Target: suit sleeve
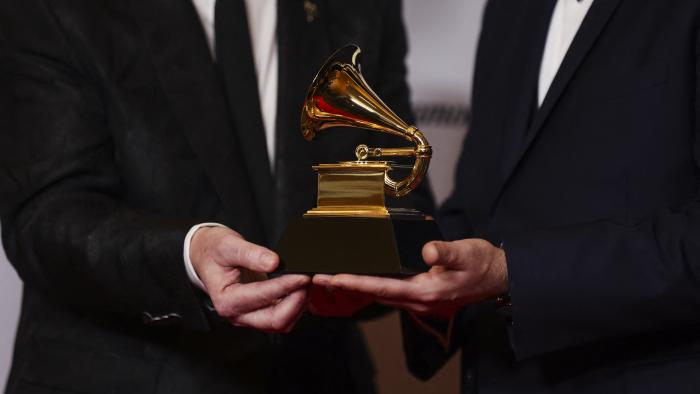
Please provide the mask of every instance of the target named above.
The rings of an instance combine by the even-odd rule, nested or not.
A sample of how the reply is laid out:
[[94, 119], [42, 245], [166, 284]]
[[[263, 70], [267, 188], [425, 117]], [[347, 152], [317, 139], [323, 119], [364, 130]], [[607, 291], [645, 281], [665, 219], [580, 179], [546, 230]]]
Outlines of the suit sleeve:
[[[700, 322], [700, 199], [700, 191], [695, 198], [676, 209], [661, 209], [633, 226], [610, 221], [601, 221], [526, 233], [503, 236], [507, 256], [513, 309], [512, 343], [517, 356], [521, 359], [568, 348], [578, 347], [594, 342], [635, 336], [653, 332], [673, 332], [698, 326]], [[700, 64], [696, 39], [696, 93], [699, 89]], [[699, 136], [700, 113], [696, 103], [695, 139]], [[700, 158], [697, 143], [694, 154], [696, 164]]]
[[2, 235], [7, 255], [27, 287], [38, 291], [72, 309], [137, 322], [146, 317], [179, 316], [185, 326], [194, 329], [207, 329], [207, 323], [198, 299], [188, 280], [182, 260], [183, 239], [194, 220], [166, 216], [140, 210], [124, 202], [117, 153], [110, 131], [110, 112], [117, 109], [105, 107], [105, 98], [95, 71], [77, 59], [76, 53], [48, 8], [38, 1], [8, 2], [0, 6], [0, 29], [6, 49], [0, 59], [2, 79], [0, 121], [2, 128], [0, 135], [0, 212], [2, 216]]

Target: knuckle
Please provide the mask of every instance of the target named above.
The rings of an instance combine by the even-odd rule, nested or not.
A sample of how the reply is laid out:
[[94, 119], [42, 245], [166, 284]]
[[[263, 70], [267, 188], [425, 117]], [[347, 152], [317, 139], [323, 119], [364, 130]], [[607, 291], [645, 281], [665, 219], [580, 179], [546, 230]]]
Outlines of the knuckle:
[[225, 238], [214, 243], [211, 249], [212, 257], [217, 261], [222, 261], [226, 259], [230, 252], [230, 245]]
[[443, 250], [442, 256], [444, 261], [447, 262], [454, 262], [457, 256], [453, 247], [444, 247]]
[[262, 251], [258, 248], [253, 246], [248, 246], [250, 247], [245, 248], [244, 255], [244, 257], [247, 261], [252, 262], [257, 262], [261, 260], [262, 255]]
[[222, 316], [227, 317], [231, 315], [227, 301], [223, 299], [223, 297], [216, 295], [211, 297], [212, 303], [215, 309], [220, 316]]
[[225, 297], [221, 295], [216, 295], [212, 297], [212, 302], [218, 314], [223, 317], [229, 318], [233, 318], [238, 315], [237, 311], [236, 304], [230, 301], [228, 297]]
[[239, 261], [241, 257], [242, 251], [241, 245], [240, 245], [236, 242], [229, 240], [228, 239], [225, 243], [228, 250], [228, 254], [235, 264]]
[[461, 245], [461, 250], [463, 254], [467, 256], [471, 256], [475, 251], [475, 248], [473, 244], [469, 242], [465, 242], [465, 243]]
[[237, 249], [237, 258], [236, 262], [249, 268], [255, 268], [257, 264], [261, 261], [263, 253], [262, 249], [256, 245], [250, 244], [240, 245]]
[[247, 268], [248, 264], [247, 264], [250, 260], [250, 254], [249, 247], [246, 245], [237, 244], [237, 245], [233, 252], [233, 258], [234, 258], [233, 262], [235, 266]]

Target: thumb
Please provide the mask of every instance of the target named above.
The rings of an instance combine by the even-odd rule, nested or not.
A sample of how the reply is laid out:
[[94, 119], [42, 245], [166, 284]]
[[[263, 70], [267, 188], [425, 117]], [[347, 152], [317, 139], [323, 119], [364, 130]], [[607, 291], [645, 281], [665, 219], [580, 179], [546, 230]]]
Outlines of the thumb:
[[247, 241], [239, 237], [231, 236], [221, 243], [219, 249], [219, 264], [226, 266], [246, 269], [251, 271], [268, 273], [274, 271], [279, 266], [279, 258], [277, 254], [270, 250], [262, 246]]
[[422, 252], [423, 258], [426, 263], [431, 266], [443, 266], [449, 268], [455, 268], [460, 265], [460, 255], [462, 255], [460, 249], [461, 245], [456, 242], [432, 241], [424, 245]]

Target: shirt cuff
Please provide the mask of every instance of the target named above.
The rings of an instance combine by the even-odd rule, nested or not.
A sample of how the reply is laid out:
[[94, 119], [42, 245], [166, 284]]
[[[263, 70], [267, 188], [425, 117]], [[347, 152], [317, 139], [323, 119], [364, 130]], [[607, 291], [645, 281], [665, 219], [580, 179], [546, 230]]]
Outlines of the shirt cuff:
[[197, 230], [204, 227], [227, 227], [223, 225], [218, 223], [202, 223], [194, 226], [190, 229], [186, 235], [184, 242], [183, 249], [183, 255], [186, 272], [189, 279], [191, 283], [200, 289], [206, 292], [206, 289], [203, 283], [197, 274], [192, 264], [190, 257], [190, 247], [191, 241], [193, 237]]

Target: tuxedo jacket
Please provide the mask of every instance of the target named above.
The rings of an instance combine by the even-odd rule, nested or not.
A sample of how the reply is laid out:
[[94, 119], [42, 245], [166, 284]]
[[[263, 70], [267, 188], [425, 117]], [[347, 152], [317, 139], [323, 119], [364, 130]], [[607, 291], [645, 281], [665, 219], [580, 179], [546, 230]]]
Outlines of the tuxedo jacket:
[[[375, 134], [346, 130], [330, 131], [311, 144], [301, 138], [299, 118], [306, 90], [321, 64], [333, 50], [352, 41], [362, 47], [363, 74], [382, 98], [402, 116], [411, 121], [404, 63], [406, 45], [399, 1], [314, 1], [318, 12], [308, 20], [303, 0], [287, 0], [278, 2], [279, 89], [275, 167], [269, 168], [251, 51], [244, 51], [224, 74], [213, 61], [195, 9], [189, 0], [4, 0], [0, 2], [1, 61], [0, 203], [3, 239], [7, 255], [24, 282], [24, 296], [8, 393], [130, 393], [373, 392], [373, 371], [359, 330], [351, 320], [304, 318], [290, 335], [270, 335], [231, 326], [216, 316], [207, 300], [190, 285], [183, 263], [183, 240], [192, 224], [214, 221], [230, 226], [252, 242], [273, 247], [287, 222], [315, 206], [316, 179], [311, 165], [352, 159], [356, 143], [391, 146], [398, 142]], [[431, 200], [425, 187], [401, 203], [429, 211]]]
[[[486, 7], [476, 63], [473, 96], [473, 119], [458, 165], [455, 190], [440, 214], [444, 232], [453, 238], [479, 237], [503, 246], [507, 260], [512, 306], [510, 315], [487, 304], [465, 308], [453, 333], [463, 350], [463, 391], [473, 393], [695, 393], [700, 382], [700, 224], [698, 119], [700, 2], [688, 1], [594, 0], [541, 106], [537, 106], [537, 81], [554, 0], [491, 0]], [[445, 356], [445, 352], [433, 346], [435, 342], [405, 321], [410, 368], [428, 378]]]

